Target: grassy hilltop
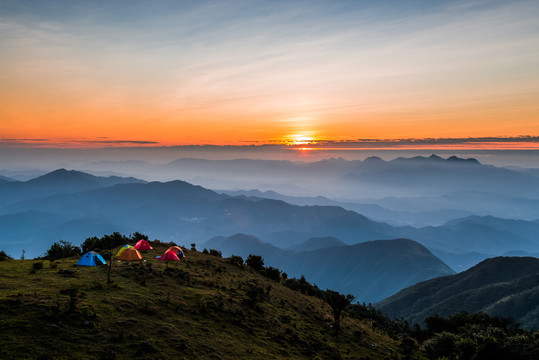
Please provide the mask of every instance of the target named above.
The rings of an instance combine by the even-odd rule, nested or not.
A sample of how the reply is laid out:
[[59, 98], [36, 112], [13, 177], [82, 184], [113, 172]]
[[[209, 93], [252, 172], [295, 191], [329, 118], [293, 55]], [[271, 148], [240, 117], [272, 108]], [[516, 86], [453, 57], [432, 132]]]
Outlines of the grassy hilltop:
[[276, 281], [264, 276], [244, 265], [234, 264], [231, 260], [200, 252], [186, 251], [186, 258], [166, 265], [154, 258], [163, 253], [166, 247], [162, 246], [143, 253], [144, 261], [114, 261], [111, 276], [112, 283], [107, 283], [108, 266], [90, 267], [74, 267], [77, 258], [54, 260], [18, 260], [0, 261], [0, 359], [130, 359], [134, 358], [159, 359], [385, 359], [423, 358], [410, 340], [403, 342], [373, 328], [372, 323], [344, 315], [339, 338], [334, 335], [331, 307], [319, 298], [305, 295], [282, 285], [282, 280]]

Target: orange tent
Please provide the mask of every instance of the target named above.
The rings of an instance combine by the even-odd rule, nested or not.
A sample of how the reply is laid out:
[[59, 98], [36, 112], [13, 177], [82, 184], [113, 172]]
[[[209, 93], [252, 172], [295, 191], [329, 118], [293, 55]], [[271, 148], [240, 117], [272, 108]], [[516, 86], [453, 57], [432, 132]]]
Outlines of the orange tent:
[[138, 250], [151, 250], [153, 249], [150, 245], [146, 240], [140, 240], [136, 243], [135, 248]]
[[120, 260], [125, 260], [129, 261], [134, 260], [142, 260], [142, 256], [141, 255], [137, 249], [130, 247], [132, 248], [128, 248], [122, 252], [118, 258]]
[[129, 248], [133, 248], [133, 246], [131, 245], [125, 245], [118, 251], [119, 252], [115, 255], [119, 257], [123, 252]]

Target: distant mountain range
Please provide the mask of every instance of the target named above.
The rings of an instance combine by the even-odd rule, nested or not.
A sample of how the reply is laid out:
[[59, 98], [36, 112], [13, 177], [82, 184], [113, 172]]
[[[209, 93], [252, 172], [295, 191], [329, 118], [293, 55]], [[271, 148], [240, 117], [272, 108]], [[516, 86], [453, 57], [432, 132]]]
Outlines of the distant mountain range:
[[[374, 203], [359, 203], [333, 200], [323, 196], [311, 197], [302, 197], [285, 195], [269, 190], [264, 192], [257, 190], [217, 190], [217, 192], [233, 196], [244, 196], [250, 198], [271, 199], [284, 201], [291, 204], [300, 205], [338, 206], [348, 210], [354, 211], [376, 221], [381, 221], [396, 226], [402, 226], [409, 225], [416, 226], [440, 225], [450, 220], [474, 214], [470, 211], [445, 209], [441, 210], [419, 211], [390, 210]], [[374, 202], [382, 202], [378, 200], [371, 200]], [[536, 216], [539, 218], [539, 209]]]
[[0, 205], [4, 205], [23, 200], [42, 197], [57, 194], [74, 193], [112, 186], [123, 183], [145, 183], [145, 181], [133, 178], [125, 178], [113, 176], [105, 177], [99, 177], [78, 171], [60, 169], [24, 182], [16, 181], [7, 181], [0, 184]]
[[412, 323], [421, 323], [425, 318], [436, 314], [442, 316], [458, 312], [462, 310], [470, 312], [483, 311], [494, 316], [511, 317], [521, 324], [523, 328], [534, 329], [539, 328], [539, 259], [530, 257], [496, 257], [484, 261], [462, 273], [433, 279], [422, 282], [405, 289], [375, 305], [391, 317], [405, 318]]
[[477, 192], [500, 194], [515, 198], [539, 198], [539, 179], [535, 174], [534, 169], [510, 169], [481, 164], [475, 158], [465, 159], [454, 156], [444, 159], [434, 154], [428, 157], [398, 158], [387, 162], [377, 157], [370, 157], [363, 160], [347, 160], [336, 158], [310, 162], [295, 162], [283, 160], [257, 160], [247, 159], [225, 160], [180, 159], [164, 164], [154, 164], [141, 161], [110, 161], [84, 164], [86, 170], [91, 171], [122, 173], [148, 180], [158, 180], [162, 181], [180, 179], [212, 189], [243, 190], [247, 189], [272, 190], [288, 195], [310, 197], [321, 195], [341, 201], [362, 203], [367, 199], [380, 199], [388, 197], [436, 197], [459, 192]]
[[5, 183], [11, 182], [15, 182], [17, 180], [4, 176], [0, 175], [0, 184]]
[[181, 244], [200, 243], [219, 235], [230, 236], [237, 233], [252, 234], [263, 241], [284, 249], [293, 247], [311, 238], [333, 237], [349, 245], [367, 241], [400, 238], [412, 239], [426, 246], [452, 268], [458, 271], [465, 269], [486, 258], [512, 251], [536, 252], [538, 243], [539, 221], [510, 220], [491, 217], [471, 216], [448, 222], [440, 226], [416, 228], [411, 226], [397, 227], [381, 222], [373, 221], [358, 213], [335, 206], [299, 206], [276, 200], [222, 194], [181, 181], [147, 183], [133, 178], [98, 177], [76, 171], [58, 170], [29, 181], [0, 184], [3, 205], [0, 210], [0, 247], [16, 256], [24, 248], [30, 257], [41, 255], [53, 241], [66, 240], [79, 243], [89, 236], [116, 231], [127, 233], [141, 231], [166, 241], [174, 241]]
[[[245, 258], [250, 254], [262, 255], [266, 264], [286, 271], [289, 276], [299, 277], [304, 274], [308, 281], [314, 282], [323, 289], [330, 288], [338, 291], [355, 295], [358, 301], [367, 303], [378, 301], [405, 287], [430, 278], [454, 273], [455, 272], [421, 245], [414, 241], [403, 239], [371, 241], [353, 245], [345, 245], [336, 238], [314, 238], [296, 246], [296, 251], [280, 249], [255, 237], [242, 234], [237, 234], [230, 237], [215, 237], [201, 246], [221, 250], [225, 256], [238, 255]], [[338, 245], [331, 247], [325, 246]]]
[[[126, 174], [147, 180], [170, 181], [179, 179], [211, 189], [220, 189], [230, 195], [242, 195], [232, 192], [253, 189], [276, 192], [279, 194], [243, 194], [280, 200], [299, 205], [325, 205], [338, 206], [355, 211], [377, 221], [381, 221], [397, 226], [410, 225], [418, 227], [431, 225], [438, 226], [452, 219], [473, 215], [530, 220], [539, 219], [539, 179], [537, 169], [503, 168], [482, 164], [473, 158], [465, 159], [454, 156], [445, 159], [435, 155], [426, 157], [400, 158], [388, 161], [375, 157], [350, 161], [338, 158], [312, 162], [296, 162], [281, 160], [256, 160], [246, 159], [224, 160], [180, 159], [163, 164], [156, 164], [143, 161], [106, 161], [84, 164], [84, 169], [98, 175], [111, 175]], [[31, 171], [27, 170], [23, 175], [8, 171], [0, 171], [2, 175], [18, 179], [27, 178]]]

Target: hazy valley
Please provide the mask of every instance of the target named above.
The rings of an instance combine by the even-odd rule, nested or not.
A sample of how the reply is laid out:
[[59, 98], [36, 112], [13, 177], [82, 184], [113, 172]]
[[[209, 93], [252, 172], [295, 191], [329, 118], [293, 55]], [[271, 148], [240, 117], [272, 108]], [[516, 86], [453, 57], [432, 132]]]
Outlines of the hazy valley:
[[[373, 157], [360, 161], [333, 159], [311, 163], [265, 160], [213, 160], [181, 159], [162, 166], [143, 163], [114, 164], [118, 171], [126, 172], [134, 165], [141, 171], [189, 180], [211, 178], [217, 188], [234, 178], [241, 179], [236, 185], [246, 184], [264, 189], [263, 182], [278, 189], [281, 184], [295, 184], [306, 196], [284, 195], [272, 190], [212, 190], [183, 181], [149, 182], [132, 177], [96, 176], [80, 171], [59, 170], [25, 181], [18, 181], [8, 177], [0, 179], [0, 247], [17, 258], [24, 248], [27, 257], [40, 256], [53, 241], [66, 240], [77, 244], [90, 236], [118, 231], [122, 233], [144, 232], [164, 241], [173, 241], [179, 244], [207, 244], [228, 254], [246, 255], [257, 252], [267, 258], [268, 263], [327, 286], [333, 285], [341, 291], [366, 295], [361, 301], [377, 301], [413, 283], [449, 273], [463, 271], [489, 257], [507, 255], [529, 255], [539, 253], [539, 222], [534, 216], [539, 198], [539, 178], [526, 172], [479, 164], [477, 160], [452, 157], [446, 159], [434, 155], [427, 157], [401, 158], [388, 161]], [[317, 252], [328, 254], [336, 252], [335, 258], [350, 262], [349, 267], [361, 263], [354, 251], [362, 242], [398, 239], [413, 239], [442, 264], [433, 268], [422, 269], [399, 280], [379, 280], [387, 285], [383, 291], [366, 291], [359, 280], [367, 266], [353, 273], [349, 280], [315, 275]], [[301, 244], [311, 239], [331, 237], [347, 248], [339, 248], [335, 242], [321, 242], [316, 250], [302, 251]], [[236, 234], [250, 235], [233, 247], [227, 241], [215, 242], [215, 237], [230, 237]], [[384, 197], [372, 198], [378, 191], [384, 191]], [[405, 192], [416, 197], [397, 197]], [[313, 196], [317, 190], [325, 196]], [[396, 268], [388, 273], [399, 273]], [[327, 198], [333, 192], [335, 199]], [[349, 193], [348, 201], [342, 196]]]

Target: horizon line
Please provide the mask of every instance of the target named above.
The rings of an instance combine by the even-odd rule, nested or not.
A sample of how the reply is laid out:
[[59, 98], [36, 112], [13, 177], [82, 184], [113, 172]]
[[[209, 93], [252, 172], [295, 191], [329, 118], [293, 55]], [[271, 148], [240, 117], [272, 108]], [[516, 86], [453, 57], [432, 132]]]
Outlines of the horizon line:
[[432, 137], [418, 138], [367, 139], [330, 140], [316, 139], [295, 143], [276, 141], [263, 142], [257, 141], [243, 141], [239, 143], [224, 143], [218, 144], [212, 143], [190, 144], [163, 144], [157, 141], [139, 140], [64, 139], [60, 140], [39, 138], [34, 139], [28, 138], [17, 138], [0, 139], [0, 148], [21, 149], [71, 149], [75, 150], [92, 149], [182, 149], [194, 148], [199, 149], [223, 148], [251, 149], [274, 148], [321, 151], [328, 150], [344, 151], [349, 150], [483, 150], [534, 150], [539, 149], [539, 136], [525, 135], [516, 136], [436, 138]]

